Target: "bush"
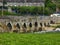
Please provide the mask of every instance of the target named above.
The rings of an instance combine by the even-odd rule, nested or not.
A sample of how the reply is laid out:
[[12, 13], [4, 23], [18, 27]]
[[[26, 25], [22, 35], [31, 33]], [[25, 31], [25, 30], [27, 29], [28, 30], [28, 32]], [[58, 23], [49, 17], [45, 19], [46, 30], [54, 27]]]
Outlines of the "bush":
[[22, 14], [31, 14], [32, 15], [43, 14], [43, 8], [39, 6], [40, 7], [34, 6], [27, 6], [29, 7], [25, 6], [21, 6], [23, 7], [12, 7], [12, 11], [15, 11], [15, 13]]

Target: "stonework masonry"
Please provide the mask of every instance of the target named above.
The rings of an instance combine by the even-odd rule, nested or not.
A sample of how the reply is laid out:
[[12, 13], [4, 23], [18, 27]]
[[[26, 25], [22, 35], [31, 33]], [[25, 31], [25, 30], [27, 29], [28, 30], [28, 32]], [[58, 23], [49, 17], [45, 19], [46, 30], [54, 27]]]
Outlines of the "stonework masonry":
[[60, 17], [56, 17], [44, 16], [0, 16], [0, 32], [33, 32], [38, 31], [47, 30], [49, 30], [44, 27], [49, 27], [52, 20], [54, 23], [60, 23]]

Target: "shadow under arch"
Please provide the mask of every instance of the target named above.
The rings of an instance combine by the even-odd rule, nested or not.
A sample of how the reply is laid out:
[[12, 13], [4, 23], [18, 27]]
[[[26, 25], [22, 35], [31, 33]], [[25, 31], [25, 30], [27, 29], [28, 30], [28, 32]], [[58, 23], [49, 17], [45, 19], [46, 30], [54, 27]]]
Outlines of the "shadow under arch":
[[55, 23], [52, 19], [50, 22], [50, 24], [54, 24]]
[[32, 23], [30, 21], [29, 26], [31, 29], [32, 27]]
[[35, 28], [34, 26], [34, 31], [32, 32], [37, 32], [38, 30], [37, 31], [38, 23], [39, 22], [35, 22], [34, 24]]
[[26, 32], [26, 27], [27, 29], [26, 23], [24, 23], [22, 29], [23, 27], [23, 31]]
[[40, 24], [41, 28], [43, 26], [41, 22]]
[[20, 30], [20, 26], [18, 22], [16, 25]]
[[9, 29], [10, 31], [12, 28], [12, 27], [11, 23], [8, 23], [7, 26]]
[[35, 22], [34, 26], [35, 24], [35, 27], [38, 27], [38, 22]]
[[50, 27], [50, 24], [48, 22], [47, 27]]
[[44, 24], [45, 28], [47, 26], [45, 22]]
[[31, 21], [28, 25], [29, 29], [27, 32], [31, 32], [32, 31], [31, 27], [32, 29], [32, 24]]
[[27, 28], [26, 23], [24, 23], [23, 26], [25, 28]]

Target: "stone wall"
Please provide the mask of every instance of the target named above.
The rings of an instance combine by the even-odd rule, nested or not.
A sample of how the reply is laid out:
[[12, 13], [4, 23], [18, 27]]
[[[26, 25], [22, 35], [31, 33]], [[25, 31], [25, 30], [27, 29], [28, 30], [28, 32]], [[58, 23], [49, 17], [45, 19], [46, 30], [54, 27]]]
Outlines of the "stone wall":
[[[54, 23], [60, 23], [60, 17], [55, 17], [43, 16], [0, 16], [0, 32], [32, 32], [39, 31], [46, 30], [45, 27], [49, 27], [52, 20]], [[47, 30], [48, 30], [48, 29], [47, 28]]]
[[[30, 3], [25, 2], [27, 3], [23, 3], [19, 2], [21, 3], [13, 2], [6, 2], [8, 3], [4, 6], [44, 6], [44, 3], [42, 2], [37, 2], [39, 3], [33, 2], [34, 3], [28, 2]], [[3, 5], [0, 1], [0, 6], [2, 6]]]

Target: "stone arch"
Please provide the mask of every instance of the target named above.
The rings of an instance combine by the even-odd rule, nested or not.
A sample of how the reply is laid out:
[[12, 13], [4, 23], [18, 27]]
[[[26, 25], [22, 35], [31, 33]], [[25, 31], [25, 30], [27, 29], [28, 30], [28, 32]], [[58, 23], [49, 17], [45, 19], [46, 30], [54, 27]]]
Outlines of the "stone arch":
[[29, 26], [31, 29], [32, 27], [32, 23], [30, 21]]
[[43, 26], [41, 22], [40, 24], [41, 28]]
[[18, 22], [16, 25], [19, 30], [20, 28], [20, 26]]
[[45, 28], [46, 27], [46, 23], [44, 23]]
[[39, 22], [35, 22], [34, 24], [35, 28], [34, 26], [34, 31], [32, 32], [37, 32], [38, 30], [37, 31], [38, 23]]
[[38, 22], [35, 22], [34, 26], [35, 25], [36, 28], [38, 26]]
[[50, 27], [50, 23], [47, 23], [47, 26]]
[[23, 31], [26, 32], [26, 27], [27, 29], [26, 23], [24, 23], [22, 29], [23, 27]]
[[56, 23], [52, 20], [49, 22], [52, 24]]
[[26, 23], [24, 23], [23, 26], [25, 28], [27, 28]]
[[30, 29], [26, 32], [31, 32], [32, 30], [32, 23], [30, 23], [32, 22], [28, 23], [28, 29]]
[[10, 31], [12, 28], [12, 27], [11, 23], [8, 23], [7, 26], [9, 29]]

